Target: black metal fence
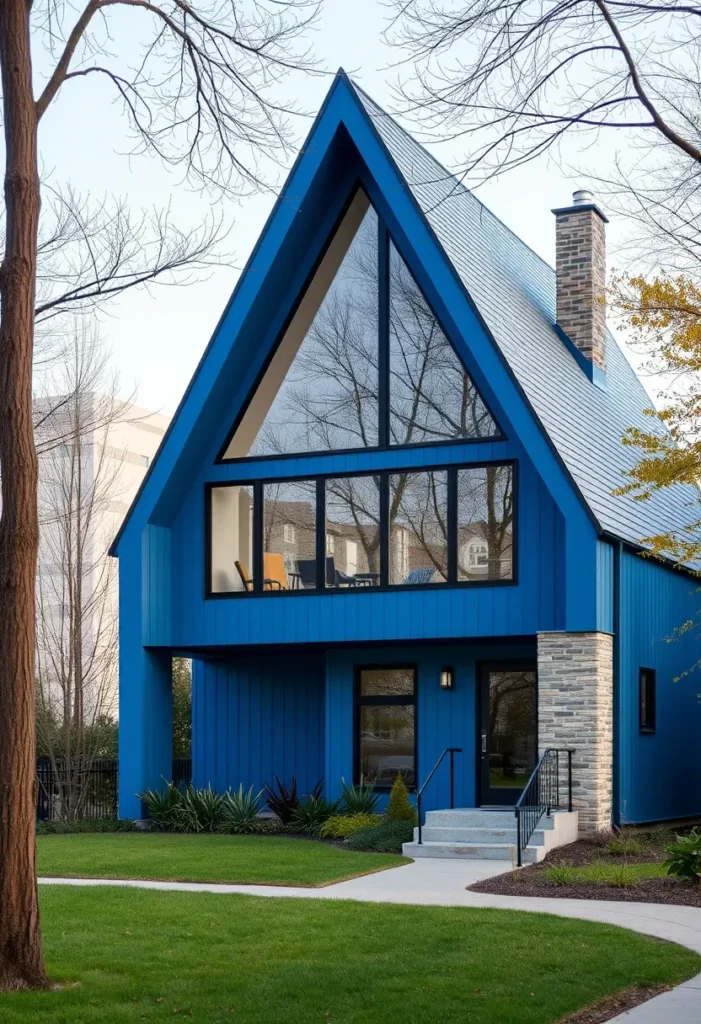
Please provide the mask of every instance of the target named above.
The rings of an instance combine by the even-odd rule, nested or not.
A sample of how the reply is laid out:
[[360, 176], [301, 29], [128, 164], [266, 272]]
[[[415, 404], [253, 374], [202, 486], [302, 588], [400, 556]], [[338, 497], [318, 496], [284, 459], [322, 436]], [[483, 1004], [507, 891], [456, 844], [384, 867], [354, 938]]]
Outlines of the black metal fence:
[[[84, 818], [116, 818], [118, 803], [118, 761], [114, 759], [102, 759], [83, 764], [79, 762], [60, 760], [54, 765], [49, 759], [38, 759], [37, 764], [37, 797], [36, 814], [37, 820], [54, 820]], [[187, 785], [191, 782], [192, 759], [174, 759], [172, 766], [172, 781], [177, 785]]]

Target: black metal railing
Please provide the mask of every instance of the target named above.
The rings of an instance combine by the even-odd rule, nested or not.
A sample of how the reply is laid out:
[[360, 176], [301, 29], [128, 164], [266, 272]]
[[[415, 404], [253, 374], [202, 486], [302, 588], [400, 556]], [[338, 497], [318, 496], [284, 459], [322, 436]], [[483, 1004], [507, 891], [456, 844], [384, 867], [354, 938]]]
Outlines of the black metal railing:
[[[37, 785], [36, 820], [70, 820], [88, 818], [116, 818], [118, 811], [118, 791], [119, 771], [117, 759], [100, 759], [85, 761], [73, 759], [60, 759], [54, 762], [43, 758], [37, 760], [36, 769]], [[192, 773], [192, 762], [190, 758], [175, 758], [172, 763], [172, 780], [177, 786], [190, 784]]]
[[[543, 814], [550, 815], [553, 809], [572, 811], [572, 760], [573, 750], [564, 748], [549, 748], [544, 751], [521, 794], [515, 806], [517, 833], [517, 865], [522, 866], [523, 854]], [[566, 755], [566, 766], [561, 763], [561, 755]]]
[[451, 748], [444, 749], [431, 771], [420, 788], [417, 791], [418, 838], [418, 844], [422, 844], [422, 797], [424, 790], [435, 774], [447, 754], [450, 754], [450, 808], [454, 809], [454, 755], [457, 753], [462, 753], [462, 748]]

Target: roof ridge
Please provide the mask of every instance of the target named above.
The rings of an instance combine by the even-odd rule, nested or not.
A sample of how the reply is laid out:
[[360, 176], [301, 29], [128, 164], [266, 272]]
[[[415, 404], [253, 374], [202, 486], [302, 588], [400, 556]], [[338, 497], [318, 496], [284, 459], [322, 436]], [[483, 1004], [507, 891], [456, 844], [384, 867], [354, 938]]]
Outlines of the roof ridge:
[[[344, 71], [344, 76], [351, 86], [375, 106], [382, 115], [386, 117], [410, 140], [412, 144], [419, 147], [422, 151], [449, 179], [453, 180], [460, 190], [469, 197], [523, 247], [529, 251], [545, 268], [555, 275], [556, 269], [484, 202], [476, 195], [474, 191], [463, 183], [455, 173], [451, 171], [419, 140], [361, 86]], [[416, 182], [414, 185], [431, 184], [431, 182]]]

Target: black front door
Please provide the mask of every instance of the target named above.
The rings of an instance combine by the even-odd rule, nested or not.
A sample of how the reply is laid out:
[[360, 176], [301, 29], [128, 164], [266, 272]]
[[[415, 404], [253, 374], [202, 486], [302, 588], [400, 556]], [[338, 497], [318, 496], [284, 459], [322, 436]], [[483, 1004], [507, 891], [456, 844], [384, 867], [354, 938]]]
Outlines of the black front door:
[[537, 678], [535, 662], [483, 664], [480, 673], [480, 730], [478, 738], [480, 801], [482, 805], [514, 805], [532, 772], [537, 760]]

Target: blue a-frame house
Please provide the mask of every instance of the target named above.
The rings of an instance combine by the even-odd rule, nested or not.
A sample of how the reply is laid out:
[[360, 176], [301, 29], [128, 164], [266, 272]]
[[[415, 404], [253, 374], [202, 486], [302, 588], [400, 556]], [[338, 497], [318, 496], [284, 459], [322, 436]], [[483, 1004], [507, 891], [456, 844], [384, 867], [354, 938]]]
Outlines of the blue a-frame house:
[[[686, 524], [697, 490], [673, 487], [642, 502], [616, 492], [637, 454], [620, 443], [625, 428], [642, 422], [649, 399], [603, 322], [604, 216], [586, 194], [556, 213], [557, 275], [348, 79], [339, 72], [244, 271], [114, 546], [120, 569], [120, 815], [142, 817], [139, 793], [159, 786], [171, 772], [171, 658], [178, 654], [193, 658], [193, 783], [220, 789], [294, 776], [305, 793], [322, 777], [328, 797], [338, 795], [343, 777], [387, 786], [399, 770], [412, 786], [422, 783], [445, 747], [457, 747], [455, 799], [463, 807], [513, 804], [543, 749], [573, 748], [573, 792], [582, 830], [701, 814], [700, 712], [697, 680], [683, 674], [700, 656], [694, 630], [669, 643], [674, 629], [698, 616], [699, 596], [693, 575], [640, 556], [642, 538]], [[447, 763], [425, 791], [426, 808], [449, 806]]]

